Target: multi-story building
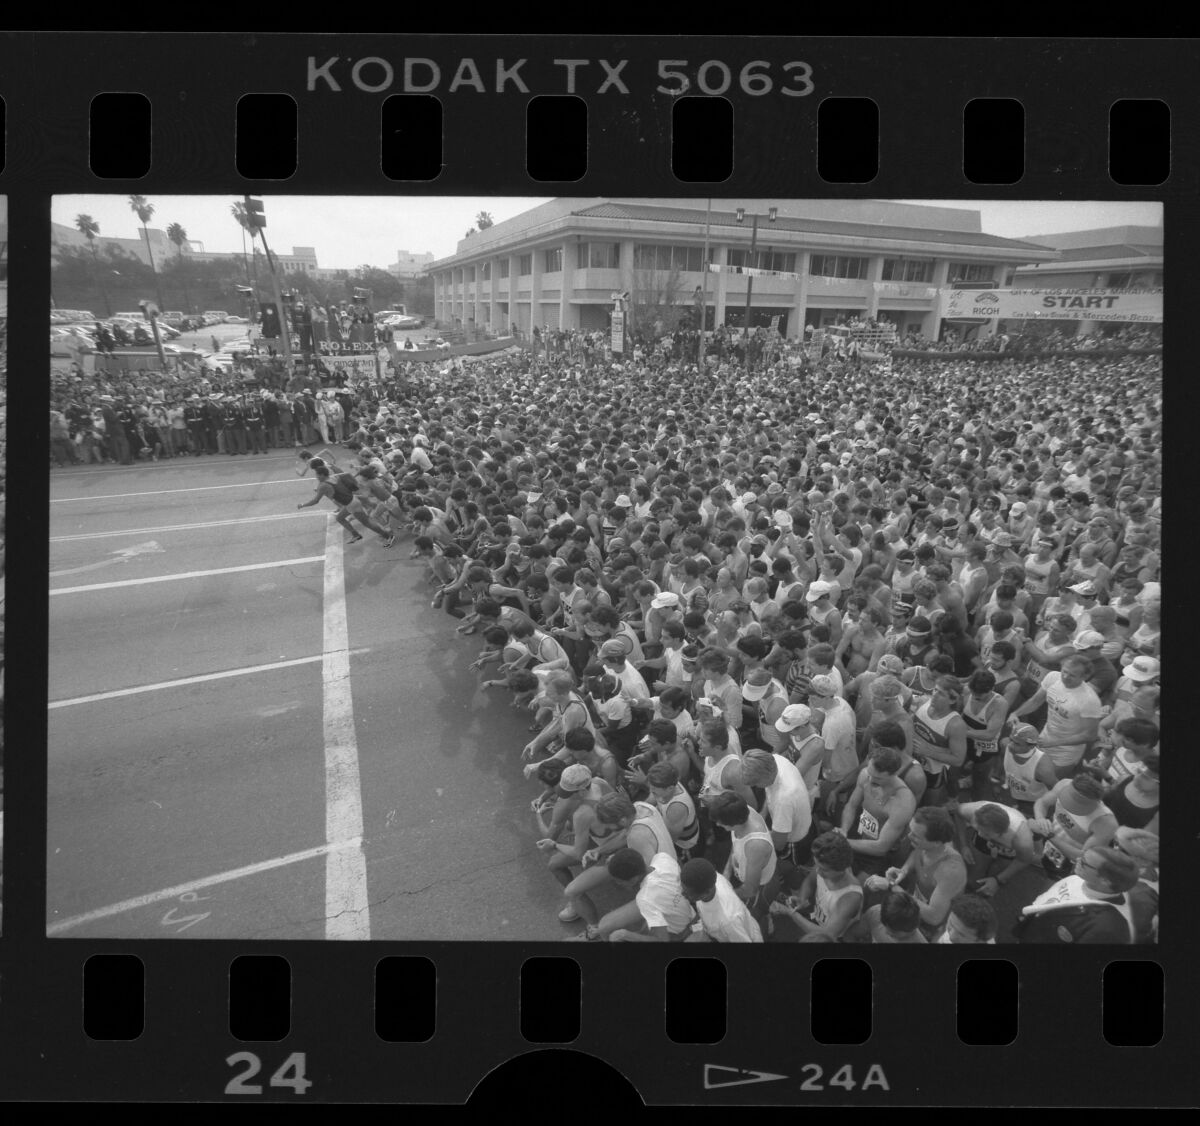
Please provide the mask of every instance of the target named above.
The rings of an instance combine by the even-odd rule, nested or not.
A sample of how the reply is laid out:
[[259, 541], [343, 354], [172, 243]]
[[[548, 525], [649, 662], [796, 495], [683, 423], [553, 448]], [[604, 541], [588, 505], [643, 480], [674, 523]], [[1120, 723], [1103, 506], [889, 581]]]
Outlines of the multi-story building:
[[[1009, 285], [1018, 266], [1055, 261], [1059, 254], [1048, 246], [983, 234], [979, 211], [875, 201], [725, 199], [713, 201], [711, 212], [697, 199], [559, 198], [459, 241], [455, 255], [430, 263], [436, 320], [444, 324], [501, 331], [514, 324], [526, 332], [532, 327], [604, 329], [613, 305], [613, 293], [629, 291], [636, 310], [641, 295], [653, 295], [654, 303], [692, 305], [695, 289], [704, 288], [707, 324], [742, 325], [748, 281], [753, 280], [750, 324], [767, 326], [777, 316], [780, 330], [788, 337], [857, 315], [891, 321], [901, 333], [913, 328], [932, 338], [940, 332], [938, 290], [946, 287], [989, 288]], [[775, 274], [750, 278], [727, 268], [754, 266]], [[758, 218], [753, 261], [750, 254], [755, 214]], [[720, 271], [705, 270], [706, 236], [709, 259]]]
[[420, 277], [434, 260], [434, 256], [431, 252], [417, 253], [406, 250], [397, 250], [397, 261], [387, 267], [387, 272], [400, 279], [410, 280]]
[[[137, 238], [120, 238], [97, 235], [95, 239], [96, 249], [101, 251], [108, 247], [114, 247], [136, 257], [146, 265], [153, 265], [156, 270], [161, 269], [164, 262], [177, 253], [176, 248], [167, 237], [164, 230], [149, 227], [144, 234], [139, 227]], [[74, 227], [51, 222], [52, 249], [70, 247], [90, 249], [91, 245], [84, 235]], [[184, 254], [188, 253], [188, 243], [184, 244]]]

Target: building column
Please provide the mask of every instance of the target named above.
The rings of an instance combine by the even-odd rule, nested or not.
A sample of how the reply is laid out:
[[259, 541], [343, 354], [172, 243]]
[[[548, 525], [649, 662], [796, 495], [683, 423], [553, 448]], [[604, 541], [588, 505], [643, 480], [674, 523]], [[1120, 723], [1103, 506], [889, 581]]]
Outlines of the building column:
[[[714, 330], [724, 324], [726, 314], [727, 274], [723, 270], [713, 275], [715, 279], [714, 304]], [[714, 264], [723, 267], [728, 264], [728, 247], [724, 245], [712, 247]]]
[[475, 327], [478, 331], [484, 324], [483, 311], [482, 281], [481, 277], [482, 263], [477, 262], [474, 267], [475, 280], [474, 285], [474, 321]]
[[509, 286], [509, 300], [508, 304], [510, 325], [515, 324], [520, 327], [517, 305], [518, 275], [518, 255], [510, 254], [508, 258], [509, 270], [508, 280]]
[[796, 287], [793, 301], [794, 311], [794, 316], [789, 318], [790, 324], [789, 339], [803, 339], [805, 325], [810, 257], [810, 252], [799, 251], [796, 255], [796, 271], [800, 276], [795, 283]]
[[868, 319], [876, 317], [879, 305], [879, 295], [875, 283], [882, 281], [882, 275], [884, 259], [883, 255], [872, 255], [869, 260], [867, 280], [869, 284], [866, 315]]
[[619, 246], [618, 262], [619, 278], [619, 290], [630, 293], [630, 300], [627, 304], [625, 324], [627, 339], [632, 332], [634, 325], [634, 315], [633, 310], [635, 283], [634, 272], [634, 239], [621, 239]]
[[561, 248], [562, 262], [559, 309], [559, 324], [561, 329], [568, 330], [575, 327], [572, 317], [572, 313], [577, 307], [571, 304], [570, 299], [574, 293], [575, 267], [578, 261], [572, 257], [573, 245], [564, 241]]
[[535, 248], [530, 252], [531, 264], [530, 299], [530, 332], [535, 325], [540, 329], [543, 327], [541, 301], [543, 267], [542, 248]]
[[941, 318], [942, 300], [941, 291], [946, 288], [950, 263], [948, 259], [939, 259], [935, 261], [932, 284], [935, 289], [934, 308], [922, 318], [922, 335], [932, 340], [936, 340]]
[[499, 259], [494, 256], [489, 262], [489, 327], [502, 336], [508, 329], [508, 324], [500, 325], [497, 293], [498, 280], [497, 276]]

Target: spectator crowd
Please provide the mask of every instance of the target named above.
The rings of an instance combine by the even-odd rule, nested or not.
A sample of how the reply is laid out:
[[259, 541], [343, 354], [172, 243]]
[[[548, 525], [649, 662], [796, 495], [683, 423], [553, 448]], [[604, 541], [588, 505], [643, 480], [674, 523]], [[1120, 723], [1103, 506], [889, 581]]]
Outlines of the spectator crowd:
[[[482, 644], [474, 663], [487, 689], [530, 714], [530, 740], [511, 755], [531, 787], [531, 840], [563, 894], [558, 918], [575, 941], [1148, 943], [1157, 939], [1161, 575], [1161, 356], [1150, 353], [908, 358], [873, 364], [856, 355], [814, 357], [767, 343], [753, 356], [715, 338], [701, 369], [687, 332], [641, 344], [628, 362], [613, 363], [597, 340], [564, 338], [469, 364], [402, 364], [380, 382], [228, 395], [220, 386], [56, 386], [62, 458], [86, 448], [114, 459], [344, 442], [353, 466], [308, 465], [339, 474], [329, 494], [342, 517], [390, 534], [409, 529], [449, 628]], [[195, 431], [189, 409], [211, 420]]]

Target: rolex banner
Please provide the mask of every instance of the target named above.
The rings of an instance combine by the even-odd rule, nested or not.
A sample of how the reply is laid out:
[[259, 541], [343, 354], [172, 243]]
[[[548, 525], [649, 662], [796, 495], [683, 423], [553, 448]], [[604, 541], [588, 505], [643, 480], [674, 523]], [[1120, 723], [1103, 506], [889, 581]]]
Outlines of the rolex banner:
[[1039, 289], [943, 290], [941, 316], [948, 319], [969, 319], [994, 318], [1024, 320], [1095, 321], [1161, 323], [1163, 319], [1163, 289], [1090, 289], [1049, 288]]
[[312, 327], [313, 350], [323, 358], [334, 356], [364, 356], [373, 357], [377, 348], [376, 329], [373, 323], [353, 322], [347, 318], [339, 319], [332, 317], [327, 320], [313, 320]]

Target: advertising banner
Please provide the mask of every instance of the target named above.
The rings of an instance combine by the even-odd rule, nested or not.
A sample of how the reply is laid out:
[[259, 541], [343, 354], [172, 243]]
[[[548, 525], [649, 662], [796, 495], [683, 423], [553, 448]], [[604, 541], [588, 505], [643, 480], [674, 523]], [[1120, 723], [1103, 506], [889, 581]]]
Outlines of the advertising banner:
[[321, 363], [331, 371], [355, 378], [375, 378], [377, 359], [373, 351], [369, 355], [353, 356], [321, 356]]
[[624, 353], [624, 336], [625, 316], [623, 312], [615, 310], [612, 314], [611, 331], [611, 351], [615, 355]]
[[1094, 289], [1048, 288], [1039, 289], [943, 290], [941, 317], [949, 319], [975, 319], [986, 318], [1075, 321], [1101, 321], [1162, 323], [1163, 289]]

